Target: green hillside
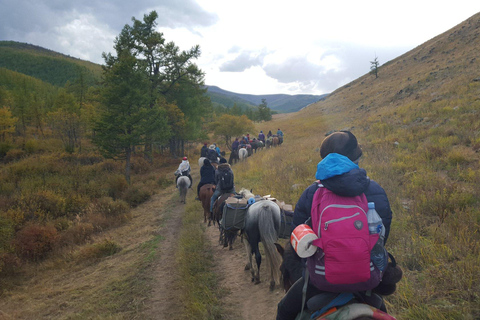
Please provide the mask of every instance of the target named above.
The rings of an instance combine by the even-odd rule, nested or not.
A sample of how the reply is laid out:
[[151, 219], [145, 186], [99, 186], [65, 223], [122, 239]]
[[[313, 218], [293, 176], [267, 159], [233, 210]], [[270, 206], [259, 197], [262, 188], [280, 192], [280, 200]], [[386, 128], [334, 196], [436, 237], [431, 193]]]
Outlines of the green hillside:
[[9, 41], [0, 41], [0, 66], [8, 69], [34, 77], [53, 85], [63, 87], [68, 81], [73, 82], [82, 76], [84, 81], [87, 86], [95, 85], [99, 79], [101, 74], [101, 66], [93, 63], [67, 56], [36, 46], [28, 44]]

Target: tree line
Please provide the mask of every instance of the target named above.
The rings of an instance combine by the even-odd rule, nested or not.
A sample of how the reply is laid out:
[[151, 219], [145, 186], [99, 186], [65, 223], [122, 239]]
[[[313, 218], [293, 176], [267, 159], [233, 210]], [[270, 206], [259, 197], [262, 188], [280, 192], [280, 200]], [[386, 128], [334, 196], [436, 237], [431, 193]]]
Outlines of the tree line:
[[[252, 125], [252, 120], [271, 120], [271, 112], [265, 101], [255, 110], [239, 108], [235, 105], [231, 108], [223, 108], [213, 105], [206, 93], [204, 82], [204, 73], [194, 62], [201, 54], [199, 46], [194, 46], [188, 50], [182, 50], [173, 42], [167, 42], [162, 32], [156, 31], [158, 14], [154, 10], [139, 20], [132, 18], [132, 23], [125, 25], [114, 41], [114, 53], [103, 53], [104, 64], [102, 76], [99, 81], [92, 82], [91, 73], [79, 68], [75, 77], [70, 76], [63, 87], [51, 84], [15, 71], [0, 67], [0, 158], [19, 143], [25, 144], [27, 137], [44, 138], [52, 136], [61, 140], [64, 151], [71, 153], [81, 151], [85, 140], [91, 141], [106, 158], [125, 161], [125, 176], [128, 182], [130, 178], [130, 161], [133, 153], [141, 151], [147, 160], [152, 161], [154, 153], [167, 149], [174, 156], [182, 154], [185, 142], [208, 139], [208, 132], [213, 132], [225, 137], [228, 145], [232, 136], [246, 132]], [[25, 66], [31, 64], [31, 59], [38, 61], [34, 55], [30, 60], [16, 63]], [[59, 68], [64, 71], [66, 63], [59, 63]], [[237, 124], [224, 126], [233, 122]]]

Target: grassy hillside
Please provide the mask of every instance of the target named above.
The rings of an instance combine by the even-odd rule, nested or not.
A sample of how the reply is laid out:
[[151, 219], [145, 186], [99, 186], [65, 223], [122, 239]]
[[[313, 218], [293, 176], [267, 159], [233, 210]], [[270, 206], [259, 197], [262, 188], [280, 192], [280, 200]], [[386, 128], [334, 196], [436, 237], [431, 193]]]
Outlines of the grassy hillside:
[[390, 237], [387, 246], [404, 270], [404, 277], [393, 296], [387, 297], [388, 309], [399, 319], [480, 319], [480, 232], [480, 158], [478, 152], [480, 148], [480, 61], [478, 57], [480, 46], [480, 13], [470, 19], [382, 66], [377, 77], [366, 75], [335, 91], [324, 100], [308, 107], [298, 113], [277, 117], [275, 123], [285, 132], [285, 142], [280, 148], [256, 155], [255, 162], [264, 166], [253, 166], [249, 163], [239, 165], [235, 171], [237, 180], [260, 194], [271, 194], [294, 205], [303, 191], [314, 179], [316, 165], [320, 160], [319, 147], [327, 132], [333, 130], [350, 129], [358, 138], [364, 152], [360, 165], [366, 169], [369, 176], [381, 184], [387, 192], [394, 214]]
[[34, 77], [54, 85], [63, 87], [67, 81], [74, 82], [82, 75], [87, 86], [93, 86], [101, 76], [101, 66], [90, 62], [78, 59], [36, 46], [28, 44], [9, 41], [0, 41], [0, 66], [8, 69]]

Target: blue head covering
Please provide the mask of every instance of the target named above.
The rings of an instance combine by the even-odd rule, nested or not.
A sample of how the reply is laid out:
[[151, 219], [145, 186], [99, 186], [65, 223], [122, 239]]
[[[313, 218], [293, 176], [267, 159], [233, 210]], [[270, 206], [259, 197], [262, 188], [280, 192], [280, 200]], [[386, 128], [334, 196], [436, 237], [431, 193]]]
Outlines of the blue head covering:
[[347, 157], [337, 153], [329, 153], [323, 160], [318, 163], [315, 178], [319, 180], [324, 180], [336, 176], [341, 175], [355, 169], [359, 168], [359, 166], [353, 162]]

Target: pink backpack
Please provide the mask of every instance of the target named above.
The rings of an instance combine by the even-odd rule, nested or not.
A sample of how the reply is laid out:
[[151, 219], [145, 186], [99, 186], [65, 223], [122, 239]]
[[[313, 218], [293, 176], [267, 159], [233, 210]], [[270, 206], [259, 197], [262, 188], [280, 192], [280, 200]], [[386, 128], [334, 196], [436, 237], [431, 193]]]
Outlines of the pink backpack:
[[311, 214], [312, 222], [312, 228], [319, 238], [311, 243], [319, 248], [314, 255], [308, 258], [307, 263], [310, 280], [315, 286], [321, 290], [333, 292], [352, 292], [370, 290], [374, 288], [381, 282], [381, 271], [370, 261], [370, 253], [378, 238], [378, 234], [369, 234], [367, 218], [368, 203], [365, 195], [350, 197], [344, 197], [337, 195], [320, 184], [314, 195]]

